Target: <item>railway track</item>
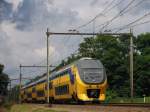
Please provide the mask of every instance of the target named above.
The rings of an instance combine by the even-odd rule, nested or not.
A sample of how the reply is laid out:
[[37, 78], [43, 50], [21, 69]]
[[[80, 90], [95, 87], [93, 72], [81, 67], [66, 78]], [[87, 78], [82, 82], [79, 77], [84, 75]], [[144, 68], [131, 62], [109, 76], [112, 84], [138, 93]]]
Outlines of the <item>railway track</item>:
[[81, 105], [77, 104], [50, 104], [52, 105], [44, 104], [33, 104], [33, 106], [36, 106], [41, 108], [45, 107], [53, 110], [60, 111], [75, 112], [150, 112], [150, 104], [131, 104], [127, 103], [129, 104], [85, 104]]
[[79, 104], [74, 105], [66, 104], [68, 105], [64, 104], [52, 104], [52, 106], [50, 108], [58, 110], [62, 110], [70, 112], [150, 112], [150, 104], [142, 105], [144, 104], [89, 104], [79, 105]]
[[[114, 107], [112, 106], [117, 107], [149, 107], [150, 109], [150, 104], [149, 103], [143, 104], [145, 103], [116, 103], [102, 104], [91, 104], [87, 103], [85, 104], [49, 104], [49, 106], [56, 105], [69, 106], [69, 105], [72, 106], [70, 105], [75, 106], [86, 106], [84, 107], [89, 106], [111, 106]], [[45, 104], [43, 105], [48, 105], [46, 104]]]
[[130, 107], [128, 106], [133, 107], [150, 107], [150, 104], [146, 103], [147, 104], [141, 103], [112, 103], [108, 104], [99, 104], [102, 106], [127, 106]]
[[[49, 107], [49, 105], [45, 104], [36, 104], [28, 103], [26, 104], [16, 105], [16, 108], [18, 108], [18, 106], [23, 108], [30, 109], [27, 112], [31, 110], [39, 110], [41, 112], [42, 112], [41, 110], [47, 110], [46, 112], [51, 110], [59, 112], [150, 112], [150, 107], [142, 107], [127, 105], [126, 103], [126, 106], [121, 106], [117, 104], [113, 104], [113, 106], [107, 105], [108, 106], [100, 104], [95, 105], [89, 104], [81, 105], [77, 104], [72, 105], [68, 104], [51, 104], [53, 105]], [[19, 112], [21, 112], [20, 110]]]

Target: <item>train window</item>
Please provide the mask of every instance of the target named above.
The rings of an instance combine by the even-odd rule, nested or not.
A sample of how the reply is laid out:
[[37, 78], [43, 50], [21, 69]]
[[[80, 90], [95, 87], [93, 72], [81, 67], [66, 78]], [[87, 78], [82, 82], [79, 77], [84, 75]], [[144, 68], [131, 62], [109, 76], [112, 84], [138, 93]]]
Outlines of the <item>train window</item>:
[[32, 89], [33, 94], [34, 93], [36, 92], [35, 87], [32, 88]]
[[47, 90], [47, 84], [45, 84], [45, 90]]
[[66, 75], [66, 71], [62, 73], [62, 76]]
[[50, 82], [49, 85], [49, 89], [52, 89], [52, 82]]
[[55, 87], [55, 94], [58, 95], [62, 95], [70, 93], [69, 92], [69, 85], [65, 85], [61, 86]]
[[66, 71], [62, 74], [65, 75], [69, 74], [68, 73], [68, 71]]
[[66, 71], [65, 74], [68, 74], [68, 71]]
[[23, 96], [25, 95], [21, 95], [21, 98], [25, 97]]
[[39, 97], [43, 97], [44, 95], [44, 91], [42, 90], [38, 91], [37, 92], [37, 96]]
[[[50, 82], [49, 85], [49, 89], [52, 89], [52, 82]], [[47, 90], [47, 83], [45, 86], [45, 90]]]
[[31, 93], [27, 93], [27, 97], [30, 98], [32, 97]]

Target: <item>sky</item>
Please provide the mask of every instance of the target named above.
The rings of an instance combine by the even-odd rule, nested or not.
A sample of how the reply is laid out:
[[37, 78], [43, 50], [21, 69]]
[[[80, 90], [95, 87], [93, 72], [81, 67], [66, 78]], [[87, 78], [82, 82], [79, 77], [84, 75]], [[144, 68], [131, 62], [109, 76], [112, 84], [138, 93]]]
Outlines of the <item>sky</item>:
[[[100, 25], [111, 19], [120, 13], [118, 17], [109, 24], [105, 29], [111, 29], [126, 25], [131, 22], [132, 22], [146, 14], [150, 12], [150, 0], [134, 0], [125, 11], [127, 11], [125, 14], [120, 12], [133, 0], [71, 0], [0, 0], [0, 63], [4, 64], [5, 68], [4, 72], [8, 74], [10, 78], [19, 78], [19, 65], [46, 65], [46, 29], [49, 28], [49, 31], [58, 32], [68, 32], [69, 29], [76, 29], [80, 32], [98, 32], [102, 29]], [[76, 51], [77, 51], [79, 43], [83, 41], [83, 37], [79, 36], [52, 36], [49, 38], [50, 60], [50, 64], [55, 65], [59, 64], [61, 60], [65, 58]], [[34, 77], [46, 72], [45, 68], [28, 68], [23, 69], [23, 73], [24, 77]], [[133, 27], [133, 31], [134, 35], [136, 35], [150, 31], [150, 24], [148, 23], [140, 26]], [[95, 19], [95, 27], [93, 23], [88, 24], [84, 27], [80, 28], [78, 27], [85, 24], [96, 16], [99, 13], [99, 17]], [[150, 16], [148, 16], [137, 22], [138, 23], [143, 22], [149, 20]], [[124, 32], [129, 32], [129, 29], [121, 31]], [[107, 12], [101, 13], [105, 8]], [[135, 5], [139, 3], [139, 5]]]

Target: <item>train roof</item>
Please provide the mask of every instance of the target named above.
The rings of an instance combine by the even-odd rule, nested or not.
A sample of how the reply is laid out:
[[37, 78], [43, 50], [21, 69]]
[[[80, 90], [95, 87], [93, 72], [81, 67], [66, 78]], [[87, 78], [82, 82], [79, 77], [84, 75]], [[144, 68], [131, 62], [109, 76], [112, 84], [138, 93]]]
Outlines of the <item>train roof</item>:
[[43, 77], [37, 80], [26, 85], [26, 83], [22, 88], [22, 89], [32, 86], [36, 84], [45, 80], [46, 80], [46, 76]]
[[96, 59], [90, 58], [82, 58], [76, 62], [75, 61], [75, 65], [79, 68], [102, 68], [103, 66], [103, 64], [101, 63], [102, 62]]

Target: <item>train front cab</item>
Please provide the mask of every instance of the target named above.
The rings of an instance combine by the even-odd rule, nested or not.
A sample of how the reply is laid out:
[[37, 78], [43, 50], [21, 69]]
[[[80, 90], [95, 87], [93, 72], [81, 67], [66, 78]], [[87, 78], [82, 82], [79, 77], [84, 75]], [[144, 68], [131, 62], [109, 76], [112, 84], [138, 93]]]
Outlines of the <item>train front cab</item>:
[[[105, 100], [105, 93], [107, 82], [107, 80], [105, 72], [103, 65], [99, 62], [94, 63], [96, 62], [89, 61], [89, 62], [87, 61], [86, 63], [82, 63], [76, 66], [74, 66], [73, 70], [76, 78], [75, 87], [77, 99], [81, 101], [88, 101], [86, 102], [96, 101], [100, 102]], [[94, 75], [94, 71], [91, 71], [87, 69], [95, 70], [93, 69], [95, 69], [97, 73], [101, 73], [102, 74], [97, 74], [101, 76], [98, 76]], [[87, 77], [87, 74], [86, 75], [86, 76], [83, 75], [86, 74], [84, 73], [89, 73], [89, 77]], [[84, 68], [85, 68], [86, 70], [84, 72], [80, 70]], [[99, 78], [104, 78], [100, 81], [96, 80]], [[101, 71], [97, 71], [98, 69], [103, 70]], [[96, 65], [95, 67], [96, 63], [98, 63], [97, 67]], [[91, 76], [90, 74], [91, 72]], [[82, 77], [81, 75], [82, 73]]]

